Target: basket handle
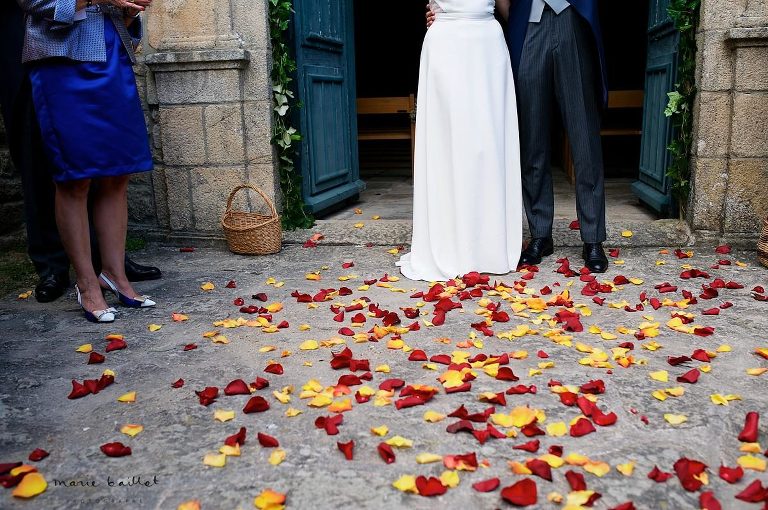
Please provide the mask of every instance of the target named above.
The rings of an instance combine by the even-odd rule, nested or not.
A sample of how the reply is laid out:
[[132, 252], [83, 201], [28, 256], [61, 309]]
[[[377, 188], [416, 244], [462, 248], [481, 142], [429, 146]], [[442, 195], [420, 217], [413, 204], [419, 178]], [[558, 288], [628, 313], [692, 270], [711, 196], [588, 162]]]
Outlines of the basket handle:
[[245, 185], [240, 185], [233, 189], [229, 196], [227, 201], [226, 212], [231, 211], [232, 203], [236, 194], [240, 191], [244, 189], [249, 189], [258, 193], [269, 207], [272, 213], [272, 217], [279, 217], [275, 207], [273, 203], [266, 195], [263, 191], [256, 187], [248, 184], [243, 184]]

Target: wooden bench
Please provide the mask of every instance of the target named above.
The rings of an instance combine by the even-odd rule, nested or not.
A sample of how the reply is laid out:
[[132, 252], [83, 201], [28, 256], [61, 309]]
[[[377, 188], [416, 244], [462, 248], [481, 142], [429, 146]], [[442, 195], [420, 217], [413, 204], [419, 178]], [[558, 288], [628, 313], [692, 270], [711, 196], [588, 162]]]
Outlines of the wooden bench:
[[[644, 92], [641, 90], [620, 90], [616, 91], [610, 91], [609, 95], [607, 108], [610, 110], [617, 109], [642, 109], [644, 105]], [[563, 154], [564, 168], [570, 183], [575, 183], [575, 171], [569, 139], [566, 134], [563, 141]], [[605, 128], [601, 130], [600, 135], [608, 137], [625, 136], [642, 136], [642, 131], [641, 127], [630, 127], [628, 128]]]
[[406, 97], [370, 97], [357, 99], [357, 116], [368, 115], [403, 115], [406, 121], [400, 125], [377, 127], [379, 126], [358, 126], [358, 141], [411, 140], [411, 166], [413, 170], [413, 164], [415, 141], [415, 96], [412, 94]]

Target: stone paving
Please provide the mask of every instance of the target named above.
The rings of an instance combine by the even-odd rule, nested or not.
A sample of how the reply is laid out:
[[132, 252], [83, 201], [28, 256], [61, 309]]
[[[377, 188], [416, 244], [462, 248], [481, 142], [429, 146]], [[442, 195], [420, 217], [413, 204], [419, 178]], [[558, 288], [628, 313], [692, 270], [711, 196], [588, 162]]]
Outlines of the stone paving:
[[[49, 487], [45, 492], [25, 502], [0, 489], [0, 509], [173, 509], [187, 501], [198, 500], [203, 509], [254, 508], [254, 498], [268, 487], [286, 495], [287, 509], [508, 508], [501, 489], [530, 478], [538, 488], [537, 503], [529, 508], [581, 508], [547, 501], [553, 492], [568, 498], [570, 487], [565, 472], [582, 474], [588, 489], [603, 496], [593, 506], [602, 510], [632, 501], [635, 509], [698, 509], [700, 494], [712, 490], [724, 509], [763, 508], [734, 498], [756, 480], [768, 484], [765, 471], [745, 469], [743, 479], [732, 485], [718, 477], [721, 464], [735, 469], [739, 460], [758, 469], [766, 463], [768, 423], [762, 415], [757, 437], [759, 447], [738, 440], [748, 412], [767, 410], [766, 375], [748, 375], [747, 369], [768, 368], [757, 348], [768, 348], [768, 302], [757, 301], [754, 287], [768, 287], [768, 270], [758, 265], [754, 252], [715, 253], [714, 246], [697, 246], [691, 258], [679, 259], [670, 245], [666, 254], [650, 248], [622, 248], [608, 273], [596, 282], [611, 281], [596, 296], [602, 307], [581, 290], [591, 284], [555, 270], [565, 268], [555, 260], [567, 256], [578, 273], [578, 248], [559, 248], [532, 277], [517, 272], [497, 279], [508, 286], [503, 292], [479, 291], [488, 301], [450, 297], [463, 307], [448, 311], [443, 326], [433, 313], [438, 302], [411, 296], [429, 285], [405, 280], [381, 282], [385, 274], [398, 274], [389, 247], [288, 245], [278, 256], [238, 257], [215, 247], [180, 253], [179, 247], [155, 246], [135, 255], [136, 260], [162, 266], [164, 279], [137, 285], [160, 305], [151, 311], [122, 309], [113, 326], [89, 324], [81, 317], [72, 295], [49, 306], [11, 296], [3, 299], [0, 326], [0, 463], [23, 461], [43, 473]], [[458, 486], [435, 498], [401, 491], [391, 485], [403, 475], [441, 477], [451, 456], [474, 453], [480, 464], [476, 471], [458, 471]], [[496, 407], [487, 421], [508, 438], [485, 438], [483, 433], [445, 430], [461, 420], [452, 416], [435, 423], [425, 422], [427, 410], [447, 416], [463, 404], [471, 415]], [[368, 361], [373, 380], [346, 378], [351, 394], [341, 389], [328, 400], [326, 389], [351, 371], [331, 368], [332, 355], [349, 347], [354, 359]], [[383, 326], [366, 308], [342, 316], [331, 305], [349, 306], [364, 296], [402, 321], [377, 341], [365, 341], [374, 325]], [[603, 410], [581, 420], [602, 422], [603, 414], [616, 413], [617, 422], [577, 438], [569, 425], [582, 414], [579, 407], [562, 403], [575, 393], [589, 411], [589, 397]], [[256, 391], [271, 407], [259, 413], [242, 412], [250, 395], [225, 396], [221, 392], [233, 379], [269, 381], [269, 387]], [[396, 409], [400, 388], [394, 394], [378, 393], [380, 384], [433, 386], [437, 393], [423, 405]], [[706, 463], [709, 484], [690, 493], [672, 468], [682, 457]], [[227, 327], [213, 324], [226, 319], [257, 319], [233, 303], [239, 297], [256, 306], [275, 305], [270, 325]], [[245, 426], [248, 435], [239, 455], [226, 458], [226, 467], [212, 467], [204, 464], [205, 455], [217, 453], [229, 436]], [[115, 372], [114, 385], [77, 399], [68, 399], [73, 380], [98, 379], [107, 368]], [[552, 468], [552, 483], [537, 475], [515, 474], [525, 469], [526, 461], [542, 458], [547, 465], [559, 466], [557, 456], [545, 455], [561, 446], [564, 465]], [[383, 442], [399, 436], [412, 441], [412, 448], [393, 447], [396, 461], [386, 465], [376, 448]], [[337, 436], [315, 426], [316, 418], [343, 415]], [[131, 447], [131, 456], [107, 457], [99, 447], [112, 441]], [[272, 466], [276, 448], [260, 446], [257, 432], [277, 439], [286, 458]], [[123, 334], [127, 348], [105, 352], [107, 333]], [[94, 351], [107, 356], [102, 364], [88, 364], [89, 354], [75, 352], [83, 344], [92, 344]], [[500, 488], [484, 494], [471, 488], [476, 482], [493, 478], [500, 479]], [[220, 389], [216, 401], [205, 407], [195, 393], [207, 387]], [[336, 444], [354, 440], [353, 460], [347, 461]], [[351, 295], [319, 297], [321, 290], [349, 287]], [[664, 483], [647, 476], [655, 466], [673, 476]], [[120, 431], [125, 424], [140, 424], [145, 429], [133, 438]], [[516, 385], [536, 386], [537, 393], [503, 394]], [[676, 378], [697, 368], [698, 383], [677, 383]], [[478, 312], [491, 315], [489, 309], [501, 305], [484, 332]], [[709, 275], [681, 279], [685, 264]], [[26, 457], [38, 447], [51, 454], [37, 463]], [[234, 419], [222, 423], [213, 419], [216, 411], [234, 411]], [[533, 440], [541, 441], [537, 452], [512, 449]], [[486, 415], [468, 423], [477, 431], [487, 431]], [[510, 358], [501, 368], [478, 354]], [[540, 410], [536, 418], [521, 421], [523, 407]], [[684, 308], [683, 291], [691, 291], [699, 302]], [[297, 302], [294, 290], [321, 300], [311, 303]], [[437, 455], [437, 463], [416, 463], [425, 452]], [[671, 366], [667, 357], [696, 357], [681, 365]], [[120, 403], [117, 397], [136, 391], [135, 403]], [[392, 331], [418, 323], [419, 330], [401, 331], [402, 343]], [[591, 381], [604, 381], [605, 392], [583, 386]], [[434, 361], [409, 361], [415, 349]], [[361, 403], [354, 397], [374, 389], [370, 402]], [[469, 380], [469, 392], [445, 391]], [[301, 396], [304, 387], [318, 391], [314, 401]], [[721, 288], [717, 280], [736, 282], [744, 288]], [[664, 395], [664, 389], [684, 388], [683, 396]], [[351, 323], [357, 313], [364, 313], [365, 326]], [[383, 425], [389, 429], [381, 438], [370, 431]], [[473, 359], [473, 381], [462, 360]], [[519, 381], [502, 380], [511, 368]], [[189, 320], [174, 322], [172, 313], [184, 314]], [[229, 341], [204, 336], [215, 330]], [[527, 462], [539, 474], [543, 462]], [[444, 354], [458, 363], [449, 370]], [[673, 426], [666, 418], [688, 420]], [[678, 289], [655, 289], [666, 282]], [[364, 280], [379, 280], [364, 290]], [[174, 381], [185, 380], [181, 388], [172, 388]], [[265, 292], [266, 302], [251, 297]], [[282, 376], [270, 360], [283, 366]], [[717, 307], [719, 315], [702, 314]], [[365, 378], [365, 367], [353, 373]], [[317, 271], [321, 280], [306, 279]], [[414, 307], [423, 314], [412, 320]], [[302, 412], [288, 417], [289, 408]], [[643, 298], [643, 311], [634, 311]]]

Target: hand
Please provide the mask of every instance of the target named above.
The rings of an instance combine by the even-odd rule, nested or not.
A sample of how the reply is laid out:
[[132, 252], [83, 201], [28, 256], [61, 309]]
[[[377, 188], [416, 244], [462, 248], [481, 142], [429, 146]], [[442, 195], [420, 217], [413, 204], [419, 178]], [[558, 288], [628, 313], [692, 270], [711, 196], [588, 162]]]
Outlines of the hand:
[[435, 20], [435, 14], [430, 8], [428, 4], [426, 8], [427, 9], [426, 18], [426, 25], [429, 29], [434, 22]]
[[124, 9], [132, 15], [145, 11], [148, 6], [152, 3], [152, 0], [108, 0], [109, 3], [117, 8]]

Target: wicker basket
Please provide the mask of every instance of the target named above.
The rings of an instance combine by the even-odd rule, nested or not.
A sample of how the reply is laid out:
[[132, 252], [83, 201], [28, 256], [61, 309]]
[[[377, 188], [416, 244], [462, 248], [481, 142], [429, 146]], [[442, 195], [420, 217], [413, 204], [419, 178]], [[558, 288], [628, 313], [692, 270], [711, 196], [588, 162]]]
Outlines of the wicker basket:
[[764, 266], [768, 267], [768, 217], [764, 221], [762, 233], [758, 241], [757, 247], [758, 251], [758, 257], [760, 261]]
[[[248, 255], [263, 255], [275, 253], [280, 251], [282, 238], [281, 221], [273, 203], [259, 188], [249, 185], [242, 185], [237, 187], [230, 193], [224, 215], [221, 222], [230, 251], [234, 253]], [[271, 215], [267, 216], [257, 213], [232, 210], [232, 203], [236, 194], [243, 189], [249, 189], [258, 193], [270, 208]]]

